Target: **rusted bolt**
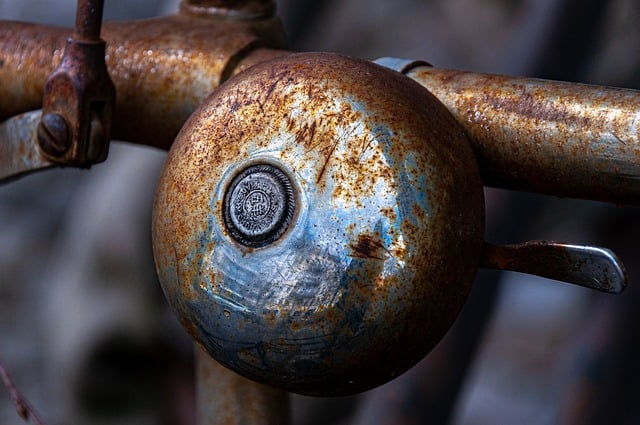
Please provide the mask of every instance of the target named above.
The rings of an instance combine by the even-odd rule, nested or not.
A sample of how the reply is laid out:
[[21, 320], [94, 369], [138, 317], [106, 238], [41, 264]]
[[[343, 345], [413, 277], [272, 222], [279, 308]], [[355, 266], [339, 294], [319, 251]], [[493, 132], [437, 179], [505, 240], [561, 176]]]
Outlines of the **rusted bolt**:
[[288, 176], [276, 166], [269, 164], [257, 164], [247, 168], [234, 178], [226, 192], [223, 206], [225, 226], [232, 237], [238, 242], [243, 245], [254, 248], [266, 246], [280, 238], [289, 226], [294, 215], [296, 206], [294, 190], [291, 182]]
[[59, 156], [65, 153], [70, 148], [70, 135], [68, 125], [64, 117], [56, 113], [44, 114], [43, 116], [37, 130], [37, 135], [40, 146], [46, 153], [55, 156]]

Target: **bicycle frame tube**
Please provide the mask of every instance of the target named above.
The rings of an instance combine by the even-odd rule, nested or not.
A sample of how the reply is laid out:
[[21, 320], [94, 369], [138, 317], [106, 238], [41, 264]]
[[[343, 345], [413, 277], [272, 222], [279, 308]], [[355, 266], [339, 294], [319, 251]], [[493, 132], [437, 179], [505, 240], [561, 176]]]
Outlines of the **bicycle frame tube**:
[[[636, 91], [493, 75], [485, 75], [421, 66], [406, 71], [407, 75], [429, 89], [454, 115], [467, 131], [480, 164], [484, 183], [491, 186], [563, 196], [631, 204], [640, 203], [637, 180], [640, 175], [640, 93]], [[252, 21], [214, 20], [182, 13], [174, 16], [136, 22], [105, 23], [103, 35], [107, 40], [107, 64], [118, 93], [113, 125], [113, 139], [168, 149], [189, 115], [223, 81], [254, 64], [290, 53], [263, 46], [280, 47], [283, 42], [279, 24], [273, 19]], [[46, 78], [60, 59], [66, 33], [64, 29], [9, 22], [0, 26], [0, 55], [5, 63], [0, 69], [0, 80], [9, 82], [0, 87], [0, 120], [39, 107]]]
[[[279, 47], [283, 43], [280, 24], [274, 19], [252, 21], [218, 20], [183, 14], [136, 22], [105, 23], [102, 36], [107, 42], [107, 65], [117, 93], [112, 138], [167, 149], [190, 114], [220, 83], [231, 76], [236, 69], [241, 71], [245, 58], [249, 63], [286, 54], [284, 51], [262, 50], [257, 53], [257, 58], [246, 58], [255, 48], [270, 46]], [[3, 22], [0, 26], [0, 57], [4, 63], [0, 68], [0, 121], [21, 113], [40, 108], [46, 79], [60, 62], [68, 33], [67, 29], [14, 22]]]

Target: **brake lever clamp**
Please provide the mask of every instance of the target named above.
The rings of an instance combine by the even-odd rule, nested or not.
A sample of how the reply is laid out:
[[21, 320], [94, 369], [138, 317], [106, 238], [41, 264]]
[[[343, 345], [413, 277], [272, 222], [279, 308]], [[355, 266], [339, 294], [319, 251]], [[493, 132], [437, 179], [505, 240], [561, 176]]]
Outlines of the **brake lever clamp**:
[[49, 159], [61, 165], [85, 167], [104, 161], [108, 153], [115, 96], [115, 87], [109, 76], [105, 60], [105, 43], [100, 37], [103, 6], [103, 0], [78, 0], [75, 30], [67, 42], [62, 61], [49, 77], [45, 86], [42, 107], [42, 116], [37, 135], [40, 147]]

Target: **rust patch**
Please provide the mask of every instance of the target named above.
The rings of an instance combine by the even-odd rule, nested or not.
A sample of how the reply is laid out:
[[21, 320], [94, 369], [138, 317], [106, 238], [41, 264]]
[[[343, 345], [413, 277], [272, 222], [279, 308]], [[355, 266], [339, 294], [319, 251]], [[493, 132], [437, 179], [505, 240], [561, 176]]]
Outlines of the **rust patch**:
[[640, 186], [636, 183], [640, 175], [640, 133], [633, 128], [640, 117], [640, 93], [636, 91], [534, 79], [465, 72], [425, 67], [409, 70], [408, 75], [432, 92], [445, 105], [467, 132], [482, 172], [483, 182], [490, 186], [561, 196], [636, 205], [640, 204]]
[[318, 174], [317, 181], [316, 179], [316, 184], [320, 182], [327, 169], [327, 166], [336, 148], [340, 142], [340, 140], [336, 140], [331, 147], [329, 151], [326, 155], [326, 158]]
[[384, 246], [378, 239], [371, 235], [364, 234], [359, 235], [356, 243], [350, 245], [352, 251], [351, 256], [357, 258], [384, 260], [385, 253], [388, 253]]
[[[101, 34], [107, 45], [105, 57], [109, 74], [115, 85], [117, 94], [114, 112], [112, 135], [114, 140], [121, 140], [168, 149], [188, 117], [205, 98], [224, 80], [228, 66], [241, 71], [256, 63], [287, 54], [287, 52], [256, 47], [280, 47], [285, 43], [279, 19], [269, 17], [248, 20], [234, 19], [215, 20], [185, 12], [177, 15], [126, 22], [105, 22]], [[50, 26], [3, 21], [0, 27], [0, 82], [0, 98], [9, 100], [0, 104], [0, 121], [21, 113], [40, 108], [46, 79], [61, 60], [69, 30]]]
[[[224, 174], [250, 160], [272, 157], [295, 177], [314, 212], [298, 217], [312, 217], [318, 221], [294, 228], [267, 265], [256, 252], [232, 254], [233, 270], [247, 270], [237, 275], [239, 282], [196, 293], [201, 306], [212, 306], [211, 295], [242, 297], [246, 309], [232, 312], [224, 327], [217, 321], [207, 324], [209, 332], [230, 344], [214, 350], [222, 363], [243, 349], [232, 341], [257, 347], [268, 368], [253, 364], [249, 357], [231, 365], [238, 371], [266, 383], [305, 394], [340, 395], [373, 388], [416, 363], [446, 331], [459, 311], [476, 269], [482, 238], [482, 192], [475, 160], [462, 131], [439, 103], [417, 84], [393, 72], [364, 61], [331, 54], [297, 54], [259, 65], [231, 78], [210, 97], [185, 125], [168, 157], [159, 186], [155, 209], [156, 255], [163, 256], [162, 240], [176, 240], [180, 252], [191, 252], [193, 243], [211, 250], [200, 241], [212, 235], [211, 209], [218, 211], [217, 190], [224, 191]], [[186, 312], [187, 305], [174, 305], [179, 314], [210, 320], [211, 310]], [[201, 273], [215, 274], [221, 257], [209, 255], [211, 261]], [[428, 205], [431, 218], [412, 204]], [[216, 317], [225, 316], [221, 306], [216, 306]], [[388, 359], [399, 355], [400, 361], [391, 365]], [[225, 250], [223, 236], [215, 244]], [[436, 194], [426, 195], [431, 186]], [[305, 233], [311, 224], [314, 232]]]

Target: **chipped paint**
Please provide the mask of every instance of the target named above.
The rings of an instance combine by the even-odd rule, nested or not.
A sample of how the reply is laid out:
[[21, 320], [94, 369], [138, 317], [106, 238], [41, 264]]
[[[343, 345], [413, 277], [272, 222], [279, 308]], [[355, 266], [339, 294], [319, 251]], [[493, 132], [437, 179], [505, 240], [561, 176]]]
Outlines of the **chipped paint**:
[[[168, 299], [191, 334], [219, 361], [247, 377], [291, 391], [320, 395], [348, 394], [372, 388], [396, 376], [420, 360], [446, 332], [463, 304], [480, 259], [484, 210], [479, 173], [465, 135], [445, 109], [420, 86], [398, 74], [367, 62], [333, 54], [299, 54], [256, 66], [223, 84], [189, 120], [172, 148], [159, 184], [154, 210], [154, 251], [158, 265], [170, 264], [174, 255], [183, 258], [179, 280], [164, 272], [159, 273]], [[225, 229], [221, 202], [236, 172], [259, 162], [272, 164], [289, 176], [296, 191], [296, 215], [284, 235], [265, 247], [249, 248], [236, 242]]]

